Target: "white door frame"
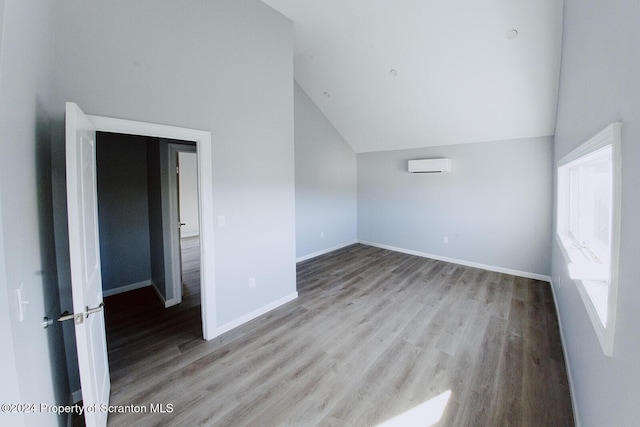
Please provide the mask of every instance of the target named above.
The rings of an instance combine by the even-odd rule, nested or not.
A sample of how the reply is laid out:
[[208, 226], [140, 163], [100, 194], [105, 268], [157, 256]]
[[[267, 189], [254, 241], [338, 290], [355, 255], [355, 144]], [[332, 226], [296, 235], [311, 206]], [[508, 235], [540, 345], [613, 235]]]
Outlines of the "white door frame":
[[198, 184], [200, 231], [200, 251], [201, 267], [200, 271], [201, 293], [202, 326], [204, 339], [209, 340], [216, 336], [217, 323], [216, 316], [216, 298], [213, 235], [214, 229], [212, 148], [211, 132], [171, 126], [91, 115], [87, 115], [94, 125], [97, 131], [104, 132], [137, 135], [195, 142], [198, 156]]

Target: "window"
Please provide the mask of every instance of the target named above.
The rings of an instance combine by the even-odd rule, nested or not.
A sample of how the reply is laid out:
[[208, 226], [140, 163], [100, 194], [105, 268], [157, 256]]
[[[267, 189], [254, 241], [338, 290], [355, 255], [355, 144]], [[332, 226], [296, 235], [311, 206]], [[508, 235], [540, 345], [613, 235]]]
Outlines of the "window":
[[611, 355], [613, 344], [613, 331], [615, 323], [615, 310], [616, 306], [620, 218], [620, 145], [621, 123], [613, 123], [602, 131], [563, 158], [558, 163], [558, 197], [557, 240], [567, 263], [569, 276], [574, 280], [582, 297], [605, 354]]

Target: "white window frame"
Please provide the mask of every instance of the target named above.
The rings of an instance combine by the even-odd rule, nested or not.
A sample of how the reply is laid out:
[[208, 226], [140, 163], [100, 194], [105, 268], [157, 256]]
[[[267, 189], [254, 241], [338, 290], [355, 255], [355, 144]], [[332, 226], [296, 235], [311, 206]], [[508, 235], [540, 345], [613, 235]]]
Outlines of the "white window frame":
[[[611, 124], [557, 162], [557, 226], [556, 239], [567, 264], [569, 275], [574, 281], [583, 301], [605, 355], [611, 356], [613, 351], [613, 342], [615, 326], [618, 286], [621, 197], [621, 122], [616, 122]], [[599, 280], [589, 280], [574, 272], [571, 267], [584, 260], [584, 254], [581, 249], [577, 247], [569, 229], [569, 173], [568, 168], [562, 168], [573, 162], [588, 158], [591, 154], [610, 146], [612, 151], [612, 193], [610, 243], [610, 268]], [[594, 276], [602, 275], [603, 271], [593, 271]]]

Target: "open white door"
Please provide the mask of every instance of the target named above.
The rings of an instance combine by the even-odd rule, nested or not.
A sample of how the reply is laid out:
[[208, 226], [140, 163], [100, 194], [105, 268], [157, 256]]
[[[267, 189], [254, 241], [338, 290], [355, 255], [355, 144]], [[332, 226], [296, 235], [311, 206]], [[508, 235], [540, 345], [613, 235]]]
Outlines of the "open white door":
[[171, 267], [165, 270], [165, 277], [170, 277], [172, 281], [168, 282], [172, 287], [173, 296], [166, 306], [175, 305], [181, 303], [183, 294], [182, 283], [182, 228], [185, 224], [182, 221], [180, 210], [180, 190], [179, 153], [197, 153], [196, 145], [170, 143], [168, 151], [168, 169], [169, 173], [168, 186], [168, 198], [169, 224], [175, 224], [176, 226], [171, 226], [168, 232], [168, 244], [166, 244], [165, 263], [165, 267]]
[[84, 412], [87, 427], [106, 426], [107, 411], [100, 411], [100, 405], [107, 405], [109, 401], [110, 384], [102, 293], [102, 286], [99, 245], [96, 174], [96, 134], [94, 126], [75, 103], [66, 103], [66, 169], [69, 245], [75, 331], [83, 402], [85, 407], [97, 405], [97, 410]]

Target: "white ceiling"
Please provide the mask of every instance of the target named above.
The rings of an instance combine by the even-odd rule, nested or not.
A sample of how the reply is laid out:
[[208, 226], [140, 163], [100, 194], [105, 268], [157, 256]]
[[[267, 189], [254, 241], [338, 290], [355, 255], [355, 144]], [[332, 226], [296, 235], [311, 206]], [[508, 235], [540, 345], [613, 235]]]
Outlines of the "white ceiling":
[[[553, 135], [559, 75], [562, 25], [562, 0], [293, 0], [261, 0], [294, 21], [295, 53], [295, 79], [356, 152], [364, 152]], [[518, 36], [514, 39], [507, 38], [507, 31], [517, 28]], [[395, 78], [389, 72], [397, 69]]]

